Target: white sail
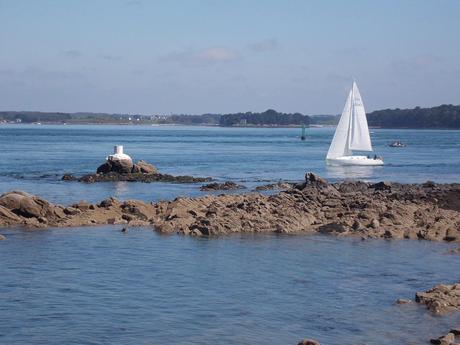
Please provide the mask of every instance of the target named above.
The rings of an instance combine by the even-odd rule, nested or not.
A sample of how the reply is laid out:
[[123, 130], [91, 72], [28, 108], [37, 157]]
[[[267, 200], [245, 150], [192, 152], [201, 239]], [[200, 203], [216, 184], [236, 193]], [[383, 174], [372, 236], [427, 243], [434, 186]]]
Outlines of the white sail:
[[372, 151], [372, 147], [368, 128], [365, 110], [359, 91], [355, 82], [353, 82], [352, 90], [351, 88], [332, 141], [327, 155], [327, 159], [332, 159], [342, 157], [353, 156], [353, 150]]
[[368, 151], [372, 151], [371, 141], [364, 107], [358, 88], [354, 81], [352, 91], [352, 95], [353, 95], [351, 123], [349, 135], [350, 135], [349, 142], [349, 149], [352, 150]]
[[332, 141], [329, 150], [327, 154], [327, 159], [331, 159], [346, 156], [353, 155], [349, 147], [348, 143], [349, 133], [348, 135], [350, 125], [352, 106], [353, 90], [350, 90], [347, 100], [338, 124]]

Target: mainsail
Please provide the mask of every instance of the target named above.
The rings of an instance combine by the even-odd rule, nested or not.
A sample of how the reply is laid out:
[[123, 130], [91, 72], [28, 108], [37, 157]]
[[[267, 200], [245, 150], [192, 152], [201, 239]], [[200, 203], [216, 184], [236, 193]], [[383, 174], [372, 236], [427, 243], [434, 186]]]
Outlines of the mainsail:
[[353, 104], [352, 110], [351, 123], [349, 135], [350, 135], [349, 148], [351, 150], [372, 151], [371, 139], [370, 138], [366, 115], [362, 99], [357, 86], [355, 82], [353, 82], [352, 95], [352, 106]]
[[332, 159], [340, 157], [350, 156], [354, 153], [351, 150], [372, 151], [372, 147], [368, 128], [365, 110], [358, 88], [355, 82], [353, 82], [353, 86], [349, 93], [347, 100], [337, 127], [330, 147], [327, 155], [327, 159]]

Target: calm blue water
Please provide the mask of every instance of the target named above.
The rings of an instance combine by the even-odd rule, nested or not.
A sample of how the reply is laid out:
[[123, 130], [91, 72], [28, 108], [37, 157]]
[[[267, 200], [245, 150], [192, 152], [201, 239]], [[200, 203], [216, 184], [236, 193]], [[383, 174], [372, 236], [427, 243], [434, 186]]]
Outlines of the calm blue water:
[[[427, 289], [440, 282], [451, 283], [459, 280], [460, 256], [444, 255], [450, 244], [428, 242], [340, 239], [318, 236], [232, 236], [223, 238], [199, 239], [177, 236], [161, 236], [148, 229], [134, 229], [124, 235], [116, 225], [108, 227], [40, 230], [0, 229], [8, 239], [0, 242], [0, 344], [210, 344], [295, 344], [303, 337], [317, 338], [324, 344], [423, 344], [431, 337], [445, 333], [450, 327], [460, 323], [460, 314], [436, 318], [417, 305], [394, 306], [396, 298], [412, 298], [415, 292]], [[154, 163], [162, 172], [214, 177], [219, 180], [243, 181], [249, 187], [281, 179], [300, 180], [306, 171], [313, 171], [330, 179], [359, 178], [371, 181], [384, 180], [418, 182], [427, 180], [460, 182], [460, 131], [373, 130], [372, 137], [376, 151], [385, 156], [386, 166], [379, 168], [330, 170], [324, 166], [324, 157], [333, 133], [332, 129], [310, 129], [308, 141], [302, 143], [298, 138], [300, 129], [248, 129], [180, 127], [62, 126], [11, 126], [0, 126], [0, 192], [19, 189], [38, 194], [52, 201], [66, 204], [83, 199], [97, 201], [109, 196], [148, 200], [171, 199], [178, 195], [202, 195], [197, 185], [118, 183], [84, 184], [59, 181], [62, 173], [71, 172], [78, 175], [94, 171], [115, 144], [122, 144], [131, 156]], [[403, 149], [391, 149], [386, 145], [393, 140], [401, 140], [409, 145]]]
[[[126, 152], [136, 159], [143, 159], [153, 163], [164, 173], [209, 176], [219, 180], [242, 181], [249, 187], [268, 182], [257, 182], [263, 180], [274, 182], [280, 179], [297, 181], [302, 179], [306, 171], [313, 171], [329, 179], [358, 178], [371, 181], [389, 180], [407, 182], [423, 182], [429, 179], [442, 182], [460, 182], [460, 131], [426, 130], [372, 130], [371, 134], [375, 151], [384, 156], [386, 165], [382, 167], [326, 167], [324, 159], [333, 135], [334, 128], [308, 128], [308, 138], [305, 142], [299, 141], [300, 129], [292, 128], [268, 129], [201, 127], [103, 126], [73, 126], [1, 125], [0, 133], [0, 193], [15, 188], [41, 195], [55, 202], [68, 203], [82, 199], [97, 201], [109, 196], [116, 196], [122, 199], [131, 198], [149, 200], [168, 199], [178, 195], [200, 195], [199, 186], [185, 185], [116, 183], [89, 185], [59, 181], [66, 171], [79, 175], [93, 172], [112, 151], [114, 144], [123, 144]], [[409, 145], [402, 149], [390, 148], [387, 144], [395, 140], [401, 140]]]
[[133, 229], [125, 235], [113, 227], [35, 231], [2, 231], [8, 238], [0, 244], [0, 344], [7, 344], [239, 344], [295, 344], [303, 337], [313, 337], [325, 344], [424, 344], [430, 337], [439, 335], [460, 322], [459, 314], [444, 318], [431, 316], [424, 308], [416, 305], [394, 305], [396, 298], [413, 298], [415, 291], [424, 290], [439, 282], [449, 282], [459, 278], [460, 256], [444, 255], [449, 245], [429, 242], [338, 239], [318, 236], [232, 236], [223, 238], [201, 239], [177, 236], [161, 236], [148, 229]]

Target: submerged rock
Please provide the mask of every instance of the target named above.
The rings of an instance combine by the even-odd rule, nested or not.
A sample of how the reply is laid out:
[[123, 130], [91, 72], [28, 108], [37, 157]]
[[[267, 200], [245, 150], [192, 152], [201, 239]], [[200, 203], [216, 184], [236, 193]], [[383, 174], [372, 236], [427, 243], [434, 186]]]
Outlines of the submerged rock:
[[444, 314], [449, 312], [456, 311], [460, 310], [460, 284], [447, 285], [440, 284], [425, 292], [417, 292], [415, 299], [417, 303], [425, 304], [428, 309], [432, 312], [436, 314]]
[[453, 333], [449, 333], [446, 335], [442, 336], [438, 338], [432, 339], [430, 341], [431, 344], [438, 345], [456, 345], [455, 342], [455, 336]]
[[5, 236], [0, 234], [0, 241], [4, 240], [7, 238]]
[[64, 174], [61, 179], [61, 180], [68, 181], [73, 181], [77, 179], [74, 175], [70, 174]]

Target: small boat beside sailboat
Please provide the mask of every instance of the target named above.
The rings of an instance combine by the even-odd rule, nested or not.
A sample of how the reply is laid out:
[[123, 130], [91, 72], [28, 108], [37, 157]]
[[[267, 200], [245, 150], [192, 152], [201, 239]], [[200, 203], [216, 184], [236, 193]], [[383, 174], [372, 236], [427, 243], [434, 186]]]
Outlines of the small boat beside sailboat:
[[396, 142], [391, 142], [393, 143], [389, 144], [389, 147], [397, 148], [401, 148], [406, 147], [406, 144], [405, 144], [400, 141], [394, 141]]
[[382, 158], [375, 155], [373, 157], [367, 156], [353, 155], [353, 151], [364, 151], [371, 152], [373, 151], [364, 107], [359, 89], [354, 81], [350, 91], [332, 141], [326, 157], [327, 164], [334, 165], [353, 165], [376, 166], [383, 165], [384, 163]]

